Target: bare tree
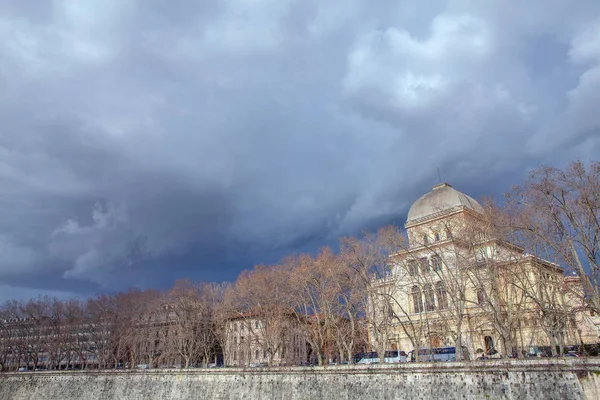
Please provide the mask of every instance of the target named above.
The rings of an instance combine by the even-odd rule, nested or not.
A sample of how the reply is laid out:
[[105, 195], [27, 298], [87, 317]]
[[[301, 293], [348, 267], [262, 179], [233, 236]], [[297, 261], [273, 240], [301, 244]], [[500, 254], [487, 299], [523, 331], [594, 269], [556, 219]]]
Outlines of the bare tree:
[[329, 324], [331, 320], [326, 314], [328, 310], [328, 300], [327, 296], [329, 288], [327, 286], [331, 274], [327, 274], [327, 258], [331, 259], [332, 255], [329, 249], [323, 249], [319, 257], [319, 262], [307, 255], [286, 258], [285, 262], [292, 272], [293, 290], [294, 297], [293, 306], [297, 313], [298, 322], [304, 327], [306, 338], [311, 348], [312, 358], [320, 365], [327, 362], [325, 354], [328, 338]]
[[[502, 253], [504, 259], [499, 261], [504, 270], [504, 275], [510, 276], [510, 285], [514, 291], [514, 295], [519, 297], [520, 302], [513, 298], [511, 302], [520, 304], [519, 316], [515, 323], [519, 325], [517, 331], [520, 337], [512, 346], [517, 346], [524, 350], [527, 345], [536, 344], [544, 340], [537, 334], [538, 329], [546, 336], [553, 355], [562, 354], [568, 336], [570, 341], [578, 342], [573, 334], [574, 320], [572, 315], [578, 302], [571, 299], [568, 292], [581, 285], [565, 285], [564, 268], [537, 255], [542, 255], [546, 256], [550, 255], [548, 244], [544, 241], [540, 241], [535, 235], [524, 234], [519, 228], [515, 229], [515, 221], [522, 221], [524, 216], [512, 212], [514, 205], [510, 204], [507, 209], [503, 209], [491, 206], [487, 207], [488, 215], [492, 215], [494, 219], [494, 232], [496, 239], [496, 244], [503, 244], [505, 249], [512, 245], [511, 251]], [[526, 333], [530, 334], [528, 338], [522, 337]], [[512, 243], [519, 243], [518, 247]], [[513, 352], [517, 355], [521, 352]]]
[[43, 359], [46, 346], [47, 331], [47, 321], [49, 298], [38, 297], [36, 300], [30, 300], [26, 303], [21, 305], [22, 325], [22, 332], [24, 336], [24, 344], [23, 352], [26, 357], [26, 362], [28, 366], [32, 366], [34, 369], [39, 367], [44, 361]]
[[116, 353], [119, 341], [117, 337], [117, 326], [119, 310], [116, 296], [100, 295], [94, 298], [88, 299], [85, 306], [85, 319], [91, 344], [95, 350], [94, 352], [99, 368], [106, 368], [115, 367], [118, 362]]
[[147, 335], [146, 326], [153, 322], [152, 315], [155, 309], [155, 301], [159, 294], [152, 290], [142, 291], [135, 289], [131, 289], [125, 293], [117, 294], [115, 299], [116, 303], [116, 312], [113, 317], [113, 321], [111, 327], [114, 334], [114, 355], [117, 366], [122, 365], [129, 368], [134, 368], [139, 364], [144, 363], [145, 356], [147, 356], [147, 349], [145, 344], [148, 339]]
[[600, 313], [600, 162], [594, 161], [586, 165], [580, 161], [575, 161], [563, 169], [544, 166], [531, 172], [530, 179], [522, 186], [515, 186], [507, 196], [508, 210], [513, 217], [511, 223], [514, 230], [521, 235], [523, 240], [530, 244], [535, 244], [534, 249], [542, 254], [535, 254], [565, 266], [571, 272], [579, 276], [584, 289], [583, 294], [589, 307], [596, 313]]
[[231, 301], [232, 296], [227, 294], [232, 292], [232, 284], [228, 282], [224, 282], [219, 284], [214, 283], [205, 287], [203, 292], [205, 296], [206, 301], [210, 304], [213, 311], [212, 323], [211, 327], [213, 336], [215, 340], [214, 359], [214, 364], [218, 363], [219, 356], [223, 357], [223, 363], [226, 362], [225, 358], [229, 335], [228, 329], [229, 321], [234, 312], [234, 306]]
[[76, 363], [84, 367], [86, 366], [86, 361], [93, 349], [88, 348], [86, 328], [86, 322], [84, 319], [84, 310], [82, 305], [77, 299], [64, 300], [53, 299], [47, 307], [49, 313], [47, 316], [47, 331], [49, 335], [46, 341], [47, 368], [51, 369], [56, 368], [66, 368]]
[[186, 368], [199, 362], [199, 356], [202, 352], [202, 338], [205, 331], [210, 332], [210, 320], [205, 320], [203, 305], [200, 296], [200, 286], [191, 282], [189, 279], [178, 280], [167, 296], [168, 321], [169, 329], [168, 335], [165, 339], [167, 340], [167, 346], [171, 354], [175, 355], [181, 359], [182, 366]]
[[15, 336], [13, 329], [14, 324], [13, 321], [14, 315], [10, 312], [11, 302], [8, 302], [0, 307], [0, 372], [9, 371], [13, 365], [17, 352]]
[[199, 316], [201, 325], [197, 335], [202, 356], [202, 365], [208, 365], [212, 360], [217, 364], [217, 353], [219, 350], [219, 344], [218, 337], [216, 330], [219, 324], [216, 320], [218, 316], [218, 303], [222, 297], [222, 286], [215, 284], [205, 283], [200, 285], [200, 303]]
[[238, 357], [238, 362], [248, 365], [266, 360], [267, 365], [272, 365], [277, 358], [279, 363], [295, 363], [293, 351], [288, 347], [294, 338], [293, 313], [290, 305], [289, 272], [283, 265], [270, 266], [258, 265], [251, 271], [244, 271], [238, 278], [229, 294], [232, 313], [230, 317], [230, 322], [237, 321], [228, 327], [228, 333], [236, 332], [231, 337], [238, 341], [234, 344]]
[[384, 355], [389, 343], [389, 335], [394, 320], [393, 297], [393, 287], [385, 283], [391, 274], [389, 259], [389, 255], [396, 253], [402, 248], [404, 240], [398, 229], [392, 225], [380, 229], [376, 234], [366, 233], [360, 238], [341, 238], [341, 252], [349, 268], [353, 269], [359, 278], [354, 282], [361, 282], [364, 288], [362, 308], [371, 344], [375, 347], [379, 354], [382, 363], [384, 359]]
[[363, 310], [365, 290], [365, 285], [360, 275], [352, 266], [352, 256], [349, 260], [345, 260], [345, 254], [341, 253], [337, 258], [335, 265], [335, 277], [333, 281], [336, 298], [333, 303], [332, 309], [334, 310], [332, 326], [334, 338], [339, 349], [339, 353], [342, 361], [352, 362], [353, 358], [353, 354], [359, 350], [364, 350], [368, 340], [362, 318], [364, 314]]

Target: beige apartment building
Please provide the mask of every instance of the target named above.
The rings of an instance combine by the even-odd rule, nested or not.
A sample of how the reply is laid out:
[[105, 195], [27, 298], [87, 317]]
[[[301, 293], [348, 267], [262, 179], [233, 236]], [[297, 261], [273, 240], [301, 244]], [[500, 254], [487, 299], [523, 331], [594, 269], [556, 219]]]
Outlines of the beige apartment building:
[[245, 314], [230, 319], [227, 323], [224, 353], [224, 362], [226, 366], [234, 366], [241, 367], [248, 366], [252, 367], [259, 366], [298, 365], [306, 362], [308, 350], [304, 331], [300, 328], [297, 320], [291, 316], [282, 315], [277, 318], [270, 318], [255, 314]]
[[373, 282], [377, 300], [371, 302], [373, 314], [378, 321], [370, 326], [369, 338], [373, 348], [381, 348], [382, 340], [387, 348], [407, 351], [427, 347], [464, 346], [469, 357], [473, 358], [483, 352], [505, 354], [536, 352], [540, 346], [556, 347], [583, 344], [594, 344], [599, 342], [600, 319], [585, 307], [578, 277], [565, 276], [561, 266], [528, 254], [521, 248], [504, 240], [500, 240], [484, 217], [482, 206], [474, 199], [445, 183], [441, 183], [417, 200], [410, 208], [405, 226], [409, 242], [406, 250], [390, 255], [390, 274]]

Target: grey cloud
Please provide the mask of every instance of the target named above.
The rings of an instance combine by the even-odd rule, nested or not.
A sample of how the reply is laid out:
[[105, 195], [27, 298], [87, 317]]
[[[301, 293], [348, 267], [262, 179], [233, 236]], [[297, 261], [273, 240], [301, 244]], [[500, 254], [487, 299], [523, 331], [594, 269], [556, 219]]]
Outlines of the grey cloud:
[[599, 62], [597, 2], [534, 1], [515, 9], [503, 1], [485, 2], [461, 0], [428, 2], [304, 1], [223, 2], [105, 1], [78, 2], [0, 2], [0, 186], [0, 248], [5, 249], [0, 274], [5, 287], [63, 293], [118, 289], [131, 285], [160, 286], [187, 274], [196, 279], [232, 279], [239, 270], [293, 251], [309, 251], [343, 236], [390, 221], [401, 222], [410, 203], [435, 182], [439, 167], [445, 179], [473, 195], [496, 194], [531, 167], [548, 160], [559, 163], [571, 157], [593, 157], [600, 123], [593, 107], [597, 103]]
[[0, 236], [0, 254], [2, 254], [2, 258], [0, 261], [0, 273], [21, 273], [25, 272], [35, 264], [36, 253], [34, 249], [15, 244], [11, 239], [11, 238], [6, 236]]

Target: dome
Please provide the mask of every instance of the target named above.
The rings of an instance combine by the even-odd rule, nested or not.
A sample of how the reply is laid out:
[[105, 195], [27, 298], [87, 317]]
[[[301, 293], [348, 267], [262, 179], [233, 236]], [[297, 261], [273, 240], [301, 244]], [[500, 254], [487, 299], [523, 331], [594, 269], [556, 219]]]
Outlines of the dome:
[[479, 203], [469, 196], [455, 189], [450, 185], [446, 183], [441, 183], [434, 186], [432, 190], [419, 198], [411, 207], [408, 213], [407, 224], [431, 216], [455, 209], [463, 207], [477, 212], [482, 213], [483, 209]]

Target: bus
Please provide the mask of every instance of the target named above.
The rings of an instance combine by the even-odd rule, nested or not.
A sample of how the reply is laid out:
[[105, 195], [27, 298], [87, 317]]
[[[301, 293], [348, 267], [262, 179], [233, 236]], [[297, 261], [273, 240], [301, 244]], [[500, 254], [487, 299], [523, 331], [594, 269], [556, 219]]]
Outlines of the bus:
[[[407, 362], [408, 357], [405, 351], [398, 350], [389, 350], [384, 353], [384, 359], [385, 363], [394, 363]], [[378, 352], [372, 351], [363, 354], [362, 358], [356, 363], [360, 364], [376, 364], [380, 362]]]
[[[418, 350], [418, 357], [420, 362], [443, 361], [456, 361], [456, 347], [442, 347], [440, 348], [422, 348]], [[462, 346], [462, 360], [468, 360], [468, 353], [466, 347]], [[410, 352], [410, 361], [415, 362], [416, 358], [414, 350]]]

